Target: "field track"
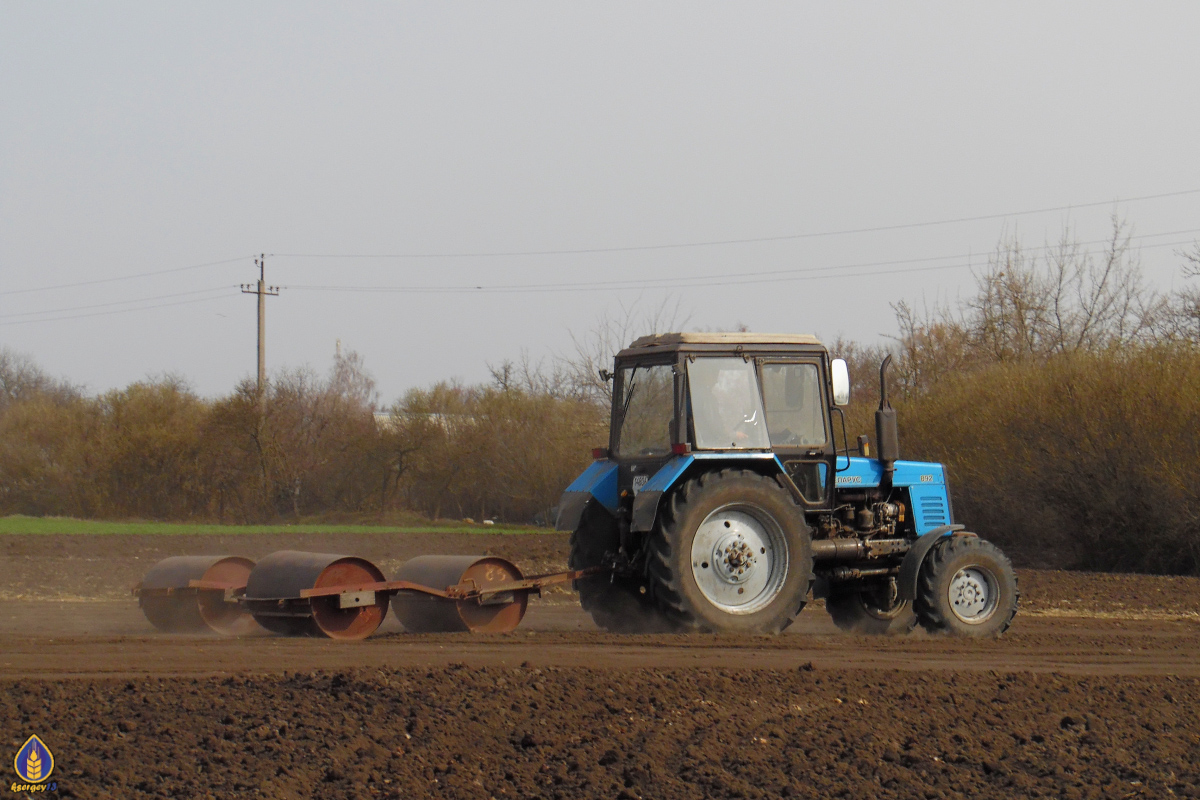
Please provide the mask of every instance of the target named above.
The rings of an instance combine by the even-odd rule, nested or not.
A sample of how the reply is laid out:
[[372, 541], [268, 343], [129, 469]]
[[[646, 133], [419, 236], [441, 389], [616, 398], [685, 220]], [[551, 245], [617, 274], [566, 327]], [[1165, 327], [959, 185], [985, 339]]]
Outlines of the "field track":
[[614, 636], [598, 631], [565, 591], [534, 602], [521, 628], [505, 636], [407, 635], [391, 616], [373, 639], [353, 644], [262, 636], [237, 640], [154, 633], [126, 592], [151, 563], [170, 554], [229, 552], [257, 556], [286, 547], [364, 555], [388, 570], [419, 553], [496, 553], [533, 572], [562, 568], [565, 536], [435, 534], [412, 535], [8, 536], [0, 538], [0, 565], [11, 579], [0, 586], [0, 727], [13, 749], [34, 732], [55, 752], [59, 796], [88, 797], [771, 797], [1149, 797], [1200, 796], [1200, 580], [1021, 571], [1022, 610], [1008, 636], [996, 641], [964, 642], [923, 635], [883, 639], [839, 634], [819, 606], [809, 607], [790, 631], [778, 637]]

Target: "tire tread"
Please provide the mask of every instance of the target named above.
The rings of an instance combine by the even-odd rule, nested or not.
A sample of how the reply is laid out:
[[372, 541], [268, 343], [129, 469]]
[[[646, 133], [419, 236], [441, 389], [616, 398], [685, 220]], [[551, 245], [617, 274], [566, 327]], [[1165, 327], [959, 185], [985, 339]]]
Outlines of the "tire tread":
[[[680, 626], [686, 629], [705, 630], [709, 627], [690, 611], [684, 599], [679, 583], [681, 577], [672, 570], [674, 555], [672, 541], [678, 538], [676, 532], [677, 525], [690, 503], [712, 483], [741, 478], [758, 481], [769, 482], [762, 474], [745, 469], [725, 468], [711, 472], [705, 472], [685, 482], [669, 495], [649, 540], [650, 554], [648, 565], [648, 575], [654, 598], [660, 608]], [[806, 600], [801, 600], [794, 612], [767, 633], [778, 633], [788, 627], [806, 604]], [[811, 587], [812, 572], [811, 559], [808, 567], [809, 577], [802, 596], [806, 598]], [[774, 481], [770, 481], [772, 488], [778, 487]]]
[[996, 559], [1012, 578], [1014, 590], [1013, 602], [1000, 626], [992, 635], [999, 636], [1008, 630], [1015, 616], [1019, 599], [1019, 590], [1015, 573], [1007, 556], [993, 544], [972, 535], [953, 535], [934, 546], [927, 557], [918, 574], [917, 588], [914, 606], [919, 623], [931, 633], [954, 634], [955, 629], [949, 617], [942, 612], [938, 599], [938, 577], [946, 571], [946, 564], [960, 554], [976, 548], [983, 549]]

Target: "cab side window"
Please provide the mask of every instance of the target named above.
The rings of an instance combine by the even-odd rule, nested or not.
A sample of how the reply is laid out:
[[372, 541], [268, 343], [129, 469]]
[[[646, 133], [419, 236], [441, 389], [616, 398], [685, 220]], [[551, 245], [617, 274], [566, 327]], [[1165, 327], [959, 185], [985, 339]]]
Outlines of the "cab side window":
[[765, 363], [761, 367], [763, 401], [770, 442], [773, 447], [804, 447], [823, 446], [827, 441], [817, 365], [809, 363]]

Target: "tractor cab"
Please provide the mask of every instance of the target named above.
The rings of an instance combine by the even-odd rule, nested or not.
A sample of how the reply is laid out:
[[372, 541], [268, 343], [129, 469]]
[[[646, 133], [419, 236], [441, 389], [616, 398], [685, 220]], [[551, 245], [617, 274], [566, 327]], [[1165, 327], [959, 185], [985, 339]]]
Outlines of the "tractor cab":
[[832, 403], [831, 364], [826, 350], [815, 337], [803, 335], [770, 335], [739, 333], [677, 333], [642, 337], [616, 357], [609, 453], [619, 467], [617, 486], [626, 498], [640, 493], [655, 473], [674, 457], [689, 454], [712, 461], [775, 458], [798, 500], [811, 509], [828, 507], [832, 499], [835, 455], [830, 410]]

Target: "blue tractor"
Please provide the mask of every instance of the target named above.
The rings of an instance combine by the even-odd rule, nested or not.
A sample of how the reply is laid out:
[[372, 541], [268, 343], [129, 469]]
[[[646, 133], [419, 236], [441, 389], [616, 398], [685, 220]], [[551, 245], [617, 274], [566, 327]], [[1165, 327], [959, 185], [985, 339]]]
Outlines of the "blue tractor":
[[970, 637], [997, 636], [1007, 629], [1016, 611], [1018, 591], [1011, 563], [997, 547], [954, 524], [945, 468], [940, 464], [899, 460], [896, 416], [886, 397], [887, 358], [880, 369], [881, 391], [874, 458], [863, 436], [851, 452], [842, 407], [850, 401], [848, 367], [811, 336], [738, 333], [671, 333], [642, 337], [616, 355], [614, 371], [601, 373], [613, 386], [609, 444], [563, 494], [558, 508], [557, 529], [571, 532], [570, 568], [587, 572], [574, 582], [584, 608], [601, 628], [617, 631], [694, 630], [775, 633], [787, 628], [812, 596], [822, 599], [838, 627], [862, 633], [906, 633], [919, 624], [931, 631]]

